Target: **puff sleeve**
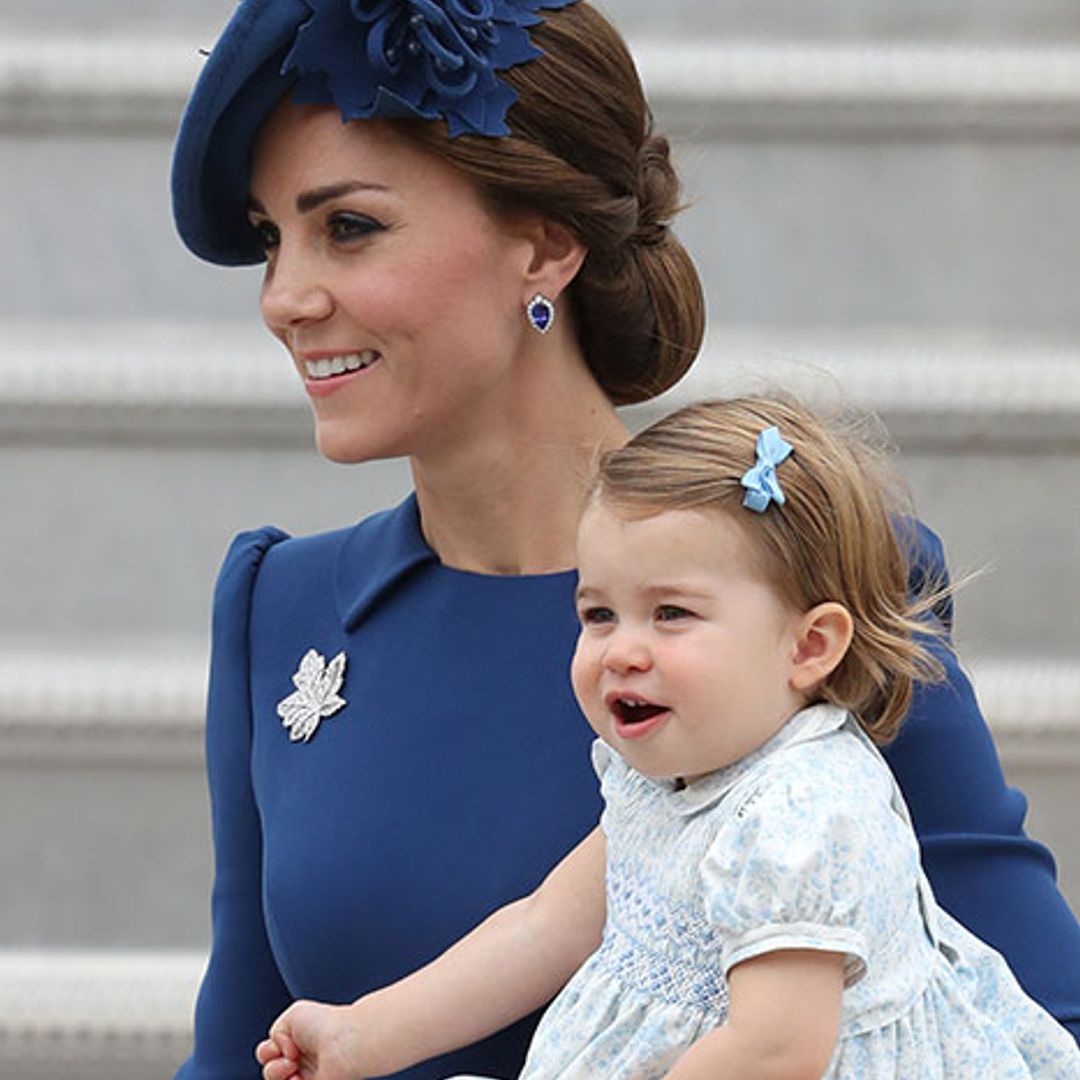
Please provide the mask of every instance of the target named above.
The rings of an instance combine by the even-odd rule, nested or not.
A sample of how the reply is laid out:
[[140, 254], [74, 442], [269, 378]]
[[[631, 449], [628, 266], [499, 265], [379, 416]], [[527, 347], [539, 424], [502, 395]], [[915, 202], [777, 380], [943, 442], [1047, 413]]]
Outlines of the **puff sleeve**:
[[212, 949], [196, 1006], [194, 1052], [178, 1071], [176, 1080], [234, 1080], [261, 1075], [252, 1053], [274, 1018], [291, 1000], [272, 955], [266, 935], [262, 905], [262, 847], [260, 823], [251, 782], [251, 723], [248, 636], [252, 592], [264, 555], [286, 535], [270, 527], [237, 536], [226, 557], [215, 588], [206, 738], [206, 749], [215, 860], [212, 905]]
[[[947, 675], [943, 683], [919, 688], [897, 740], [883, 751], [909, 807], [920, 844], [923, 863], [938, 901], [950, 914], [1004, 955], [1023, 988], [1080, 1040], [1080, 926], [1057, 887], [1055, 863], [1049, 851], [1024, 833], [1027, 803], [1022, 793], [1006, 784], [996, 750], [970, 682], [949, 649], [937, 649]], [[948, 580], [940, 539], [924, 525], [915, 524], [911, 580], [913, 590], [926, 580]], [[946, 629], [951, 623], [951, 607], [945, 604], [937, 614]]]
[[845, 983], [851, 986], [865, 974], [870, 943], [865, 932], [867, 882], [876, 880], [871, 840], [852, 802], [834, 799], [830, 790], [811, 776], [802, 777], [787, 770], [767, 772], [745, 790], [731, 795], [735, 806], [710, 847], [701, 868], [706, 918], [722, 943], [722, 963], [725, 976], [737, 964], [778, 949], [813, 949], [841, 953], [845, 959]]

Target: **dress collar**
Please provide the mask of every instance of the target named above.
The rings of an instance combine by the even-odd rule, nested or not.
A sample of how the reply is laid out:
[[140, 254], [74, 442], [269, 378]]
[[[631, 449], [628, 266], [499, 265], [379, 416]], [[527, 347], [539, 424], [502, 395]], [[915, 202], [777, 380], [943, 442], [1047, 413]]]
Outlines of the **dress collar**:
[[670, 782], [664, 780], [663, 785], [671, 794], [677, 812], [685, 816], [693, 815], [716, 804], [746, 775], [767, 758], [780, 750], [813, 740], [838, 730], [848, 724], [857, 724], [849, 712], [835, 705], [819, 703], [799, 711], [766, 743], [750, 754], [731, 765], [710, 774], [682, 789], [675, 789]]
[[420, 526], [419, 510], [415, 494], [411, 494], [396, 507], [368, 517], [346, 533], [337, 554], [334, 570], [335, 592], [339, 614], [347, 631], [354, 630], [396, 585], [419, 566], [437, 562], [437, 556], [424, 540]]

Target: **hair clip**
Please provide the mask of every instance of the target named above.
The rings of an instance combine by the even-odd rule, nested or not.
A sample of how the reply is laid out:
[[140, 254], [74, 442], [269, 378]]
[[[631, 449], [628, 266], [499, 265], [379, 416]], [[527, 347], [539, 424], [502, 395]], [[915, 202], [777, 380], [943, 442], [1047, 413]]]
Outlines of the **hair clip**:
[[301, 103], [335, 103], [345, 120], [375, 117], [445, 119], [450, 137], [466, 133], [493, 136], [510, 134], [505, 117], [517, 94], [495, 73], [543, 55], [531, 41], [526, 27], [542, 22], [536, 10], [564, 8], [578, 0], [376, 0], [304, 0], [312, 15], [300, 28], [281, 70], [284, 75], [295, 69], [299, 77], [294, 100]]
[[758, 436], [756, 443], [756, 464], [742, 476], [741, 485], [747, 489], [743, 499], [743, 506], [762, 514], [772, 502], [782, 506], [785, 502], [785, 497], [776, 475], [776, 468], [793, 452], [793, 447], [782, 438], [776, 425], [763, 430]]

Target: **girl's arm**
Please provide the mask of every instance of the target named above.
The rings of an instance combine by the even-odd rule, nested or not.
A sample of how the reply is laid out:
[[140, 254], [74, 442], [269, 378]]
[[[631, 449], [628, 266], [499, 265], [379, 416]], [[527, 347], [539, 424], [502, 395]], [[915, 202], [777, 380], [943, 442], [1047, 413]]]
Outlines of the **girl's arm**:
[[666, 1080], [710, 1080], [721, 1075], [743, 1079], [820, 1080], [833, 1054], [838, 1035], [844, 979], [843, 955], [815, 950], [777, 950], [737, 964], [729, 973], [729, 1013], [727, 1022], [695, 1043], [667, 1075]]
[[293, 1076], [325, 1078], [382, 1076], [474, 1042], [545, 1006], [600, 943], [605, 916], [605, 840], [599, 826], [562, 860], [534, 893], [497, 911], [436, 960], [398, 982], [367, 995], [343, 1009], [300, 1002], [282, 1014], [257, 1052], [267, 1080], [284, 1080]]

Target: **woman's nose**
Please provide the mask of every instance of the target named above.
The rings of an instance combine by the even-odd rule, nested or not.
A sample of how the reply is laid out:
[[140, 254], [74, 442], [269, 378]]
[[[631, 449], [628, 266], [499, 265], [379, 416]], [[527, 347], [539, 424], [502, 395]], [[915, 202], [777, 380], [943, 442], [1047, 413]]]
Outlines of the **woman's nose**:
[[331, 293], [320, 277], [314, 259], [305, 252], [282, 243], [274, 254], [272, 262], [268, 265], [262, 286], [260, 300], [264, 322], [272, 330], [283, 330], [300, 323], [325, 319], [333, 309]]

